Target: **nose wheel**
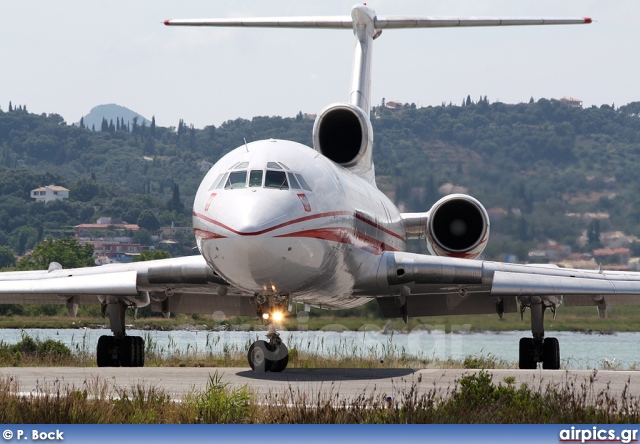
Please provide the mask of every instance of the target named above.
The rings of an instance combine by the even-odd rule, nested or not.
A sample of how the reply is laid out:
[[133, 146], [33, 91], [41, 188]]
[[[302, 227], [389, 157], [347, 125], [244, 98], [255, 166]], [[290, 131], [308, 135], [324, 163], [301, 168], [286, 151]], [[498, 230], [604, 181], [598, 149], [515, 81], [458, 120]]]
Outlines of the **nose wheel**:
[[286, 367], [288, 363], [288, 349], [281, 339], [279, 335], [275, 330], [275, 327], [271, 324], [267, 335], [268, 341], [260, 340], [256, 341], [249, 347], [248, 354], [248, 361], [251, 368], [256, 372], [282, 372]]

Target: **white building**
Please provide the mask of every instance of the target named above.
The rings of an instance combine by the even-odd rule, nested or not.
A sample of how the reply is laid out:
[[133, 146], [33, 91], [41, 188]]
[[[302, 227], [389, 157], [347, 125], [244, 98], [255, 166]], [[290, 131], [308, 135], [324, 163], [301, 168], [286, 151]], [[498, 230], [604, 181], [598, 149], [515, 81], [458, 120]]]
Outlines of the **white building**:
[[38, 202], [42, 202], [47, 203], [56, 200], [63, 200], [69, 198], [69, 190], [60, 186], [50, 185], [31, 190], [30, 196]]

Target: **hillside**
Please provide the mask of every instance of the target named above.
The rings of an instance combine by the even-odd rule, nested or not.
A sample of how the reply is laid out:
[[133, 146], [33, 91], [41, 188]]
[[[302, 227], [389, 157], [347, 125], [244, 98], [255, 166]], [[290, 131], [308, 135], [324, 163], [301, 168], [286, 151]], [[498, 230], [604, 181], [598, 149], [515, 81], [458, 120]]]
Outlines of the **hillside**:
[[[516, 254], [522, 261], [537, 244], [553, 240], [574, 250], [589, 252], [600, 245], [600, 233], [617, 230], [640, 238], [640, 178], [636, 173], [640, 164], [640, 101], [620, 107], [569, 108], [554, 100], [543, 99], [525, 104], [490, 103], [484, 98], [475, 103], [468, 101], [462, 106], [417, 107], [410, 105], [394, 111], [378, 106], [372, 119], [375, 135], [375, 160], [379, 186], [406, 211], [426, 211], [442, 194], [454, 189], [464, 190], [480, 200], [491, 211], [492, 229], [486, 258], [497, 258], [504, 253]], [[75, 224], [91, 222], [103, 215], [135, 223], [145, 209], [153, 211], [162, 224], [190, 224], [189, 207], [204, 172], [198, 167], [201, 161], [215, 162], [220, 156], [247, 141], [275, 137], [310, 144], [313, 121], [300, 118], [256, 117], [251, 120], [238, 119], [198, 130], [180, 121], [174, 129], [141, 124], [98, 131], [67, 125], [59, 115], [32, 115], [22, 108], [0, 114], [0, 245], [10, 245], [18, 254], [44, 236], [60, 234]], [[69, 201], [37, 206], [29, 197], [29, 190], [52, 183], [72, 189]], [[184, 209], [171, 204], [176, 184]], [[415, 242], [411, 250], [422, 250], [422, 246]], [[634, 254], [640, 254], [640, 248], [633, 244]]]

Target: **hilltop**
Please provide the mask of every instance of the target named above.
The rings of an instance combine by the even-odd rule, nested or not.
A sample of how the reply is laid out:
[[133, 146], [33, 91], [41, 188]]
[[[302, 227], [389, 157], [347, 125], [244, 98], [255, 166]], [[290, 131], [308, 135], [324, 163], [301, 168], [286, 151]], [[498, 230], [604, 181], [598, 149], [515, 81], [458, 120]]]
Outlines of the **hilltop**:
[[94, 107], [87, 115], [83, 116], [81, 121], [74, 123], [75, 126], [80, 126], [81, 122], [86, 128], [100, 130], [104, 118], [107, 123], [113, 122], [115, 125], [118, 120], [123, 124], [131, 127], [137, 118], [137, 124], [149, 126], [152, 122], [134, 111], [122, 106], [114, 104], [105, 104]]

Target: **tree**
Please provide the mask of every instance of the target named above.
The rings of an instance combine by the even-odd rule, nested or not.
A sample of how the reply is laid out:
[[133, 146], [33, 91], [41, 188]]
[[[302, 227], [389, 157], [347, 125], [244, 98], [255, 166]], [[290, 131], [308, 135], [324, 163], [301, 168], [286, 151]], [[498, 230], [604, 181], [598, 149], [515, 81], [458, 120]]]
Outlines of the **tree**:
[[178, 184], [174, 182], [173, 188], [172, 197], [170, 201], [168, 202], [167, 207], [170, 211], [175, 211], [180, 213], [184, 210], [184, 206], [180, 198], [180, 192]]
[[0, 246], [0, 268], [4, 268], [9, 267], [15, 265], [15, 256], [13, 251], [10, 247], [6, 246]]
[[141, 245], [146, 246], [152, 245], [153, 242], [151, 233], [147, 230], [143, 228], [142, 229], [135, 231], [131, 237], [132, 241]]
[[93, 247], [90, 245], [82, 245], [74, 238], [69, 237], [58, 239], [47, 239], [37, 244], [31, 253], [18, 261], [16, 268], [19, 270], [37, 270], [48, 269], [50, 262], [58, 262], [65, 268], [77, 268], [91, 266], [95, 265], [93, 255]]
[[152, 260], [163, 259], [170, 258], [170, 254], [168, 252], [159, 250], [154, 250], [150, 251], [142, 251], [139, 256], [133, 258], [133, 262], [147, 261]]
[[95, 180], [85, 177], [81, 177], [70, 189], [72, 198], [81, 202], [88, 202], [90, 201], [99, 194], [99, 187]]
[[140, 215], [137, 221], [138, 226], [151, 232], [156, 232], [161, 226], [160, 222], [154, 213], [150, 210], [144, 210]]

